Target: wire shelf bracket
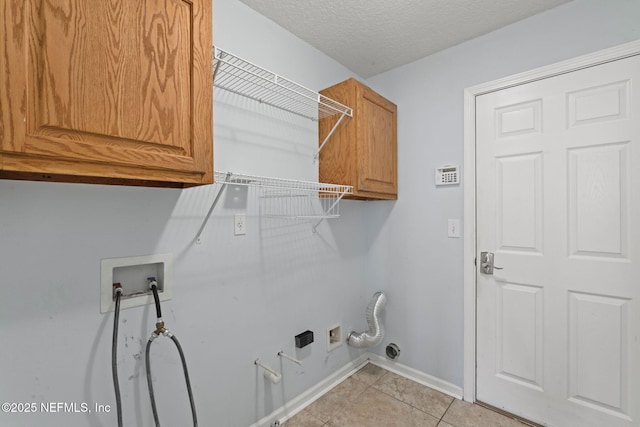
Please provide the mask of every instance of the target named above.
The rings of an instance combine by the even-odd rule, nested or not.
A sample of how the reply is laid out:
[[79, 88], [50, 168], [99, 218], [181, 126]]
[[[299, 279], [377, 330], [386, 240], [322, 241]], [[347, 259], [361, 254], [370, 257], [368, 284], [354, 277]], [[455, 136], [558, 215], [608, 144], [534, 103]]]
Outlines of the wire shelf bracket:
[[214, 86], [239, 95], [247, 97], [261, 103], [287, 111], [314, 121], [318, 121], [323, 118], [338, 115], [338, 119], [319, 147], [314, 157], [314, 162], [319, 156], [320, 152], [335, 131], [342, 122], [345, 116], [353, 117], [353, 110], [349, 107], [252, 63], [219, 48], [213, 46], [213, 82]]
[[261, 209], [265, 217], [288, 219], [297, 219], [318, 220], [313, 226], [314, 233], [320, 223], [326, 219], [336, 218], [340, 217], [339, 208], [339, 203], [345, 195], [353, 194], [353, 187], [348, 185], [332, 184], [275, 178], [216, 171], [214, 172], [215, 182], [221, 185], [204, 220], [197, 233], [196, 243], [201, 245], [203, 231], [225, 189], [230, 185], [250, 186], [258, 189], [261, 201]]
[[210, 217], [213, 211], [224, 191], [230, 179], [231, 175], [230, 173], [227, 173], [223, 179], [222, 184], [215, 197], [206, 215], [204, 220], [197, 233], [196, 238], [196, 244], [202, 244], [201, 236]]

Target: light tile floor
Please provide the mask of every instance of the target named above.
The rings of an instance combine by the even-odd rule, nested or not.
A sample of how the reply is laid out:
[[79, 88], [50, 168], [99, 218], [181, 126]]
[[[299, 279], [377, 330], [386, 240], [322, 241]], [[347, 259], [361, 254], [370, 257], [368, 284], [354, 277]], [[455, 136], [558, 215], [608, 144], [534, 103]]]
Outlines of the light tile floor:
[[464, 402], [400, 376], [372, 364], [368, 364], [283, 424], [283, 427], [371, 427], [375, 426], [396, 427], [525, 427], [525, 424], [482, 407]]

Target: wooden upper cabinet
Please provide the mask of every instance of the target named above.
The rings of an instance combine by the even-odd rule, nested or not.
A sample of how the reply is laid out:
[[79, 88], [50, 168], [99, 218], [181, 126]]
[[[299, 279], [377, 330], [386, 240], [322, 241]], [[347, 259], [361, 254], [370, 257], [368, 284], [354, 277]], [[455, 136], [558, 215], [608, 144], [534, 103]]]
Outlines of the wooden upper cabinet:
[[213, 179], [212, 94], [212, 13], [210, 0], [4, 0], [1, 7], [0, 52], [0, 178], [28, 179], [138, 185], [187, 186], [211, 183]]
[[[351, 185], [355, 188], [352, 198], [363, 199], [397, 199], [397, 109], [396, 105], [354, 79], [349, 79], [343, 82], [321, 91], [322, 94], [352, 108], [353, 118], [345, 117], [320, 153], [319, 178], [321, 182]], [[324, 139], [338, 118], [334, 116], [321, 119], [319, 125], [320, 142]]]

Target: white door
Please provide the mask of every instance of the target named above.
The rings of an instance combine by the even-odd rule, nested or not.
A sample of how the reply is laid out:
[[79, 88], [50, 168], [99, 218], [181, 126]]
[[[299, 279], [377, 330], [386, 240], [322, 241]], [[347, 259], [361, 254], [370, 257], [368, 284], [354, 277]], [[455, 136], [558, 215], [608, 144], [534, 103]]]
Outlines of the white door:
[[[477, 297], [477, 346], [476, 399], [548, 426], [617, 427], [640, 426], [640, 56], [635, 56], [476, 97]], [[495, 265], [504, 268], [491, 275], [480, 273], [480, 251], [495, 252]]]

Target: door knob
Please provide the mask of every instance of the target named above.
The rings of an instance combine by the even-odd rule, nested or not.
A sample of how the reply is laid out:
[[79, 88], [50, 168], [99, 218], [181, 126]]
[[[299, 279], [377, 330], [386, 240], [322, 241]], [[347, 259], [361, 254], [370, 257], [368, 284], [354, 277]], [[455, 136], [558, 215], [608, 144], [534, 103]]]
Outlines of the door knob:
[[492, 275], [495, 269], [500, 270], [504, 269], [502, 267], [498, 267], [494, 265], [494, 253], [490, 252], [481, 252], [480, 256], [481, 262], [481, 272], [488, 275]]

